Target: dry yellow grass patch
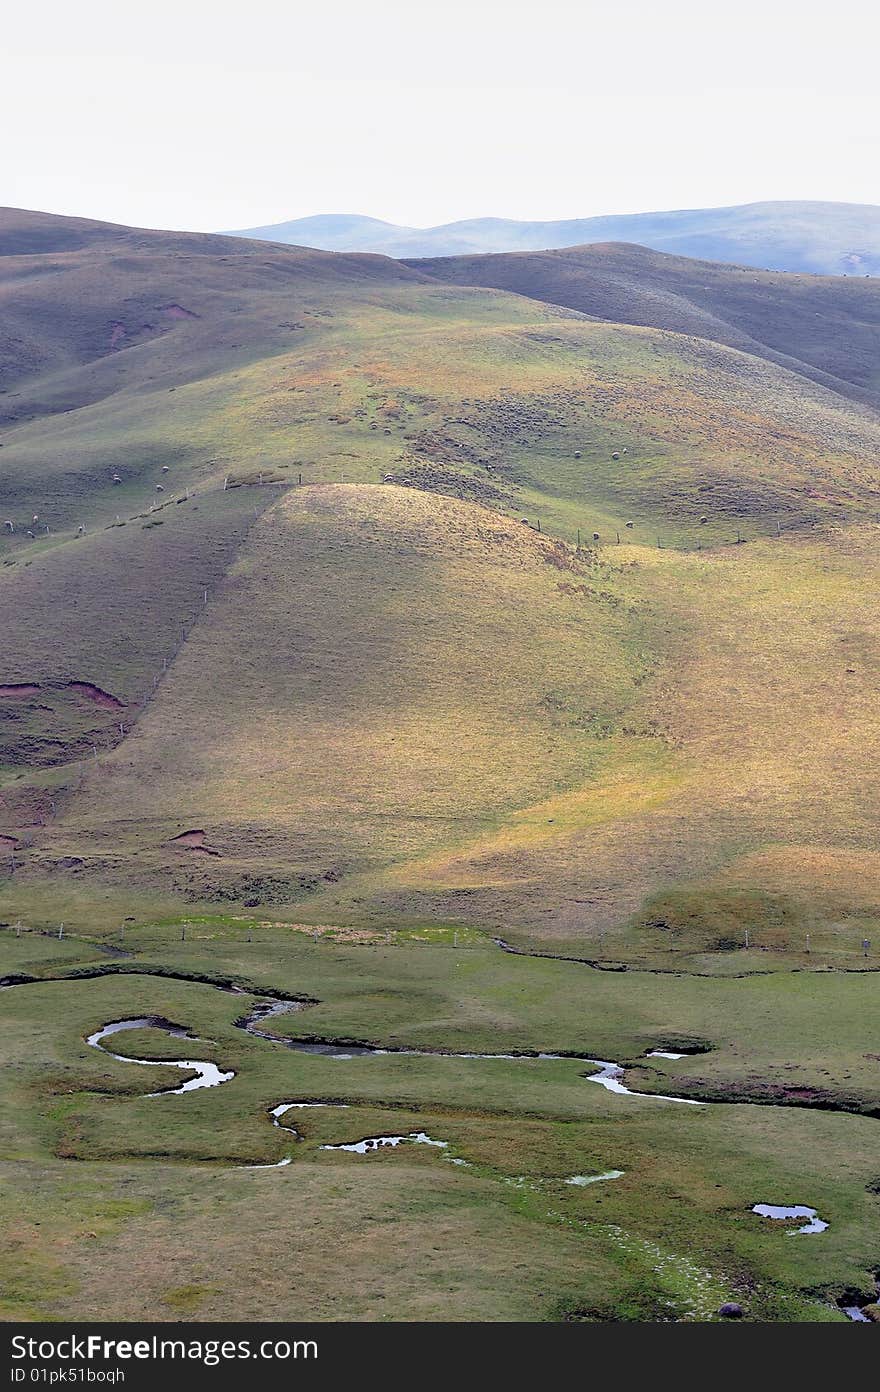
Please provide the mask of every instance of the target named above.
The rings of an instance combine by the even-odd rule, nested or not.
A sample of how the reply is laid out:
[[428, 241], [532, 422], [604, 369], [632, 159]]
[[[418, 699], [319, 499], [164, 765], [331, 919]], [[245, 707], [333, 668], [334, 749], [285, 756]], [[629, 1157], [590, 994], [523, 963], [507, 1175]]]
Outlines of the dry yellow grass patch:
[[583, 595], [586, 561], [527, 527], [471, 504], [401, 488], [348, 485], [293, 491], [259, 522], [222, 592], [175, 662], [156, 700], [123, 748], [94, 773], [73, 811], [68, 834], [87, 830], [100, 803], [104, 839], [109, 822], [127, 836], [129, 823], [207, 826], [219, 862], [271, 844], [278, 853], [380, 863], [472, 834], [474, 828], [582, 782], [586, 765], [633, 694], [633, 617]]

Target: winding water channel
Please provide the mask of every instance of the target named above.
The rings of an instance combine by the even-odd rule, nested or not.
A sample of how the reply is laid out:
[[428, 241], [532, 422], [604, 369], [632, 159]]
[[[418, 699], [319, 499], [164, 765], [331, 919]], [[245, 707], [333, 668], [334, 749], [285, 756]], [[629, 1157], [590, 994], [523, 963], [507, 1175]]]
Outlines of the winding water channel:
[[[591, 1065], [596, 1072], [583, 1075], [585, 1081], [595, 1083], [614, 1095], [695, 1106], [714, 1105], [697, 1099], [633, 1090], [624, 1085], [624, 1067], [616, 1062], [596, 1059], [584, 1054], [534, 1053], [489, 1053], [382, 1047], [345, 1041], [298, 1040], [277, 1035], [261, 1027], [269, 1018], [307, 1008], [317, 1002], [307, 998], [258, 996], [248, 1013], [233, 1021], [235, 1026], [254, 1036], [295, 1051], [343, 1061], [359, 1057], [387, 1057], [392, 1056], [533, 1062], [570, 1059]], [[211, 1060], [132, 1057], [107, 1048], [107, 1041], [124, 1032], [151, 1028], [191, 1044], [203, 1043], [184, 1026], [157, 1016], [139, 1016], [110, 1021], [88, 1036], [85, 1042], [117, 1061], [140, 1066], [171, 1067], [192, 1074], [180, 1086], [161, 1089], [146, 1096], [157, 1098], [222, 1085], [235, 1077], [234, 1070], [224, 1070]], [[420, 1131], [394, 1135], [369, 1136], [337, 1144], [323, 1144], [320, 1149], [363, 1155], [403, 1145], [427, 1145], [446, 1153], [449, 1142]], [[805, 1225], [788, 1231], [793, 1235], [819, 1233], [829, 1226], [807, 1205], [754, 1204], [752, 1211], [760, 1216], [780, 1220], [807, 1218]], [[273, 1124], [297, 1141], [302, 1139], [296, 1127], [289, 1124], [289, 1112], [312, 1108], [328, 1107], [346, 1109], [349, 1104], [308, 1101], [283, 1101], [268, 1110]], [[618, 1178], [623, 1172], [614, 1169], [594, 1176], [571, 1176], [565, 1183], [582, 1186]], [[226, 992], [242, 995], [256, 995], [230, 982], [200, 981]], [[677, 1060], [688, 1055], [659, 1048], [647, 1051], [645, 1056]], [[251, 1170], [284, 1168], [292, 1163], [291, 1154], [275, 1163], [243, 1167]], [[839, 1307], [852, 1321], [867, 1322], [858, 1305]], [[0, 989], [31, 983], [32, 978], [5, 978]], [[171, 973], [124, 971], [125, 975], [168, 977]], [[87, 974], [86, 979], [107, 975], [107, 971]], [[191, 977], [175, 974], [175, 979], [198, 981]], [[468, 1164], [456, 1158], [453, 1163]]]
[[[187, 1080], [180, 1087], [162, 1090], [176, 1095], [207, 1087], [212, 1087], [231, 1080], [234, 1076], [234, 1071], [222, 1071], [214, 1062], [191, 1060], [152, 1060], [117, 1054], [104, 1047], [104, 1040], [119, 1033], [136, 1029], [155, 1028], [173, 1037], [198, 1042], [186, 1029], [156, 1017], [138, 1017], [109, 1023], [88, 1037], [86, 1042], [93, 1047], [99, 1048], [117, 1061], [151, 1066], [158, 1063], [195, 1073], [194, 1077]], [[160, 1096], [161, 1092], [146, 1094], [151, 1097]]]
[[[386, 1048], [359, 1043], [300, 1040], [277, 1035], [259, 1027], [268, 1018], [303, 1009], [314, 1002], [292, 998], [288, 999], [259, 999], [249, 1014], [236, 1020], [233, 1024], [249, 1033], [295, 1051], [342, 1061], [358, 1057], [411, 1057], [514, 1061], [521, 1062], [574, 1060], [591, 1064], [597, 1072], [583, 1076], [585, 1081], [595, 1083], [614, 1094], [699, 1106], [708, 1105], [696, 1099], [637, 1091], [629, 1088], [623, 1082], [624, 1068], [616, 1062], [597, 1059], [584, 1054], [540, 1052], [497, 1053], [401, 1048]], [[156, 1017], [138, 1017], [110, 1022], [87, 1038], [88, 1045], [100, 1048], [121, 1062], [170, 1066], [195, 1071], [197, 1076], [178, 1088], [162, 1091], [176, 1093], [214, 1086], [230, 1080], [235, 1072], [223, 1072], [215, 1064], [204, 1061], [136, 1058], [113, 1053], [104, 1047], [104, 1040], [122, 1031], [145, 1028], [156, 1028], [171, 1036], [197, 1042], [186, 1028]], [[682, 1057], [686, 1055], [650, 1051], [647, 1057]], [[231, 989], [220, 985], [221, 990]]]

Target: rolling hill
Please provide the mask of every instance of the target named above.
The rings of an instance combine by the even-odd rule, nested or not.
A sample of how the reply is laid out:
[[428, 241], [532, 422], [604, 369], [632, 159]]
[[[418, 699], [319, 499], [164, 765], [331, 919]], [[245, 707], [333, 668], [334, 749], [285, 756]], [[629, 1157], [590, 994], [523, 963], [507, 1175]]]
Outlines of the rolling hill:
[[[530, 258], [490, 258], [487, 279], [512, 266], [520, 286], [458, 284], [480, 268], [423, 266], [222, 238], [158, 233], [13, 213], [0, 273], [8, 379], [0, 438], [3, 499], [0, 831], [8, 852], [2, 911], [98, 921], [125, 902], [144, 915], [222, 906], [296, 921], [378, 925], [461, 924], [578, 955], [715, 958], [748, 918], [789, 952], [809, 928], [824, 950], [849, 952], [834, 926], [877, 913], [875, 688], [880, 657], [873, 607], [879, 514], [880, 417], [846, 393], [868, 395], [872, 299], [841, 282], [743, 283], [723, 270], [615, 248], [543, 259], [527, 284]], [[848, 378], [841, 363], [802, 327], [823, 314], [854, 344]], [[544, 302], [558, 275], [577, 306]], [[630, 322], [660, 297], [659, 325]]]
[[670, 255], [627, 244], [570, 247], [563, 250], [407, 261], [408, 265], [446, 282], [494, 288], [528, 296], [610, 321], [651, 326], [719, 342], [793, 369], [847, 396], [880, 405], [880, 285], [869, 279], [845, 279], [761, 271]]
[[880, 272], [880, 208], [870, 205], [814, 202], [777, 201], [727, 207], [536, 222], [526, 222], [500, 218], [477, 218], [426, 228], [412, 228], [354, 214], [325, 214], [249, 229], [236, 235], [339, 251], [373, 251], [396, 257], [432, 257], [562, 248], [590, 243], [631, 242], [674, 255], [807, 274], [873, 276]]

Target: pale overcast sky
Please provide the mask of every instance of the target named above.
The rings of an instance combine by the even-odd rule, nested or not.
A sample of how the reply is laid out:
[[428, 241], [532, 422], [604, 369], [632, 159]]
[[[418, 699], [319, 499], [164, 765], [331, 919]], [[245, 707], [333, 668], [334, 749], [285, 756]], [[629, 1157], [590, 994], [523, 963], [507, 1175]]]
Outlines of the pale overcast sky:
[[880, 203], [876, 22], [873, 5], [852, 0], [742, 0], [725, 6], [694, 0], [533, 0], [464, 0], [303, 3], [298, 0], [145, 0], [49, 0], [7, 8], [0, 37], [0, 116], [3, 133], [0, 203], [142, 225], [202, 229], [242, 228], [320, 212], [354, 211], [417, 226], [483, 215], [541, 219], [789, 198]]

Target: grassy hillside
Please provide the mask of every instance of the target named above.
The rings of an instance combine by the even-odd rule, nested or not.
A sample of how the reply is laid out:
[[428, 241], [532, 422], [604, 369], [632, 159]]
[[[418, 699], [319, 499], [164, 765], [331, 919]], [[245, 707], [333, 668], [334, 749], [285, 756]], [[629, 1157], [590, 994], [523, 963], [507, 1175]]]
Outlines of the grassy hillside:
[[[141, 721], [113, 759], [93, 765], [69, 813], [63, 838], [83, 856], [91, 849], [103, 859], [132, 853], [131, 834], [136, 831], [140, 875], [151, 861], [190, 895], [293, 903], [329, 882], [472, 837], [506, 812], [580, 779], [587, 754], [632, 700], [640, 640], [638, 618], [584, 602], [589, 566], [560, 544], [472, 504], [393, 486], [336, 485], [295, 490], [264, 515], [231, 572], [226, 586], [182, 648]], [[167, 842], [191, 825], [205, 830], [217, 857], [189, 856]], [[206, 721], [204, 699], [209, 691], [224, 693]]]
[[[873, 413], [760, 356], [688, 335], [605, 322], [493, 288], [448, 286], [387, 260], [77, 223], [55, 230], [75, 246], [3, 257], [6, 302], [43, 345], [16, 388], [32, 413], [3, 427], [5, 639], [0, 685], [1, 823], [17, 885], [101, 884], [107, 890], [269, 906], [305, 917], [473, 922], [590, 951], [701, 953], [726, 938], [709, 909], [677, 937], [647, 928], [657, 895], [757, 894], [750, 913], [771, 913], [745, 867], [761, 855], [862, 855], [874, 838], [866, 695], [874, 675], [873, 629], [861, 613], [872, 584], [880, 428]], [[143, 338], [133, 328], [148, 304], [181, 310]], [[801, 942], [805, 892], [794, 895], [792, 941]], [[690, 280], [712, 269], [717, 299], [727, 294], [727, 272], [696, 265]], [[54, 223], [39, 216], [30, 232], [39, 249]], [[127, 315], [131, 338], [96, 333]], [[804, 303], [823, 303], [827, 283], [808, 283]], [[834, 774], [831, 814], [815, 812]], [[173, 842], [185, 831], [204, 832], [199, 847]], [[21, 215], [10, 220], [18, 249], [27, 230]], [[756, 316], [756, 295], [734, 300]], [[686, 909], [663, 901], [677, 925]]]
[[[768, 280], [734, 295], [723, 270], [631, 260], [604, 312], [637, 319], [665, 275], [662, 305], [682, 323], [620, 323], [505, 289], [448, 283], [388, 260], [15, 214], [0, 219], [5, 391], [0, 439], [0, 731], [1, 1243], [8, 1271], [0, 1311], [8, 1319], [417, 1319], [713, 1321], [732, 1298], [756, 1321], [843, 1321], [840, 1304], [876, 1304], [879, 1064], [874, 1037], [880, 881], [877, 736], [880, 416], [845, 393], [868, 391], [872, 292], [834, 296], [823, 283]], [[222, 1086], [159, 1097], [180, 1051], [233, 1073]], [[187, 1044], [150, 1024], [115, 1037], [120, 1059], [88, 1046], [92, 1030], [127, 1017], [189, 1027]], [[810, 1204], [830, 1226], [810, 1235], [757, 1216], [754, 1203]], [[369, 1041], [383, 1052], [335, 1057], [284, 1047], [293, 1040]], [[322, 1147], [422, 1132], [445, 1145], [402, 1144], [363, 1153]], [[260, 1037], [241, 1026], [254, 1007], [288, 995], [304, 1008], [263, 1017]], [[596, 1086], [597, 1059], [619, 1062], [632, 1095]], [[286, 1101], [318, 1104], [295, 1114], [297, 1136], [272, 1125], [271, 1109]], [[851, 362], [832, 366], [830, 339], [852, 345]], [[599, 253], [603, 286], [618, 252]]]
[[876, 206], [837, 203], [778, 201], [727, 207], [538, 222], [493, 218], [476, 218], [429, 228], [404, 227], [357, 215], [321, 215], [250, 229], [237, 235], [340, 251], [371, 251], [397, 257], [453, 256], [570, 247], [586, 243], [629, 242], [675, 255], [799, 273], [830, 275], [876, 275], [880, 269], [880, 210]]
[[[422, 277], [386, 259], [267, 248], [260, 244], [195, 234], [162, 234], [35, 215], [32, 236], [38, 251], [0, 256], [2, 431], [5, 517], [16, 529], [3, 540], [13, 553], [31, 529], [39, 537], [84, 526], [86, 531], [138, 509], [149, 508], [199, 483], [214, 486], [245, 461], [261, 462], [262, 439], [240, 440], [226, 412], [246, 390], [255, 361], [313, 352], [327, 332], [334, 302], [362, 306]], [[76, 238], [72, 250], [41, 252], [47, 222]], [[15, 247], [27, 245], [27, 215], [15, 214], [9, 221], [16, 234]], [[290, 468], [291, 440], [288, 434], [284, 461]]]
[[5, 695], [0, 698], [0, 764], [13, 768], [55, 765], [118, 743], [134, 721], [205, 607], [205, 592], [215, 593], [264, 500], [244, 488], [182, 498], [159, 513], [136, 515], [90, 534], [32, 547], [33, 556], [5, 567], [3, 577], [5, 605], [3, 679]]
[[[388, 474], [532, 513], [545, 502], [551, 528], [570, 534], [594, 521], [645, 521], [646, 535], [728, 540], [738, 528], [775, 530], [775, 513], [817, 518], [844, 505], [873, 509], [877, 419], [740, 352], [722, 353], [700, 340], [594, 324], [571, 312], [496, 293], [430, 284], [422, 274], [379, 257], [332, 255], [194, 235], [146, 233], [97, 225], [96, 241], [70, 252], [3, 257], [0, 266], [6, 324], [21, 326], [7, 341], [6, 398], [2, 435], [4, 491], [3, 550], [12, 558], [41, 547], [169, 502], [190, 490], [247, 482], [379, 481]], [[870, 311], [856, 298], [841, 305], [855, 342]]]
[[[18, 389], [33, 413], [3, 428], [5, 615], [0, 697], [0, 832], [9, 848], [7, 906], [114, 903], [128, 891], [179, 909], [195, 902], [236, 904], [319, 922], [460, 922], [578, 953], [719, 959], [747, 918], [776, 925], [780, 895], [789, 915], [774, 945], [800, 952], [810, 920], [815, 942], [854, 954], [874, 908], [871, 690], [876, 658], [871, 616], [880, 432], [875, 413], [754, 354], [667, 330], [608, 323], [500, 290], [447, 285], [388, 261], [78, 223], [59, 229], [75, 247], [3, 257], [7, 301], [44, 344]], [[847, 897], [835, 868], [866, 856], [858, 929], [834, 936]], [[133, 331], [146, 303], [182, 311], [145, 339]], [[826, 886], [820, 912], [799, 877], [801, 865]], [[131, 339], [96, 332], [128, 312]], [[767, 864], [797, 882], [780, 891]], [[28, 219], [10, 220], [20, 247]]]
[[880, 404], [880, 286], [870, 278], [854, 279], [785, 274], [694, 260], [624, 244], [606, 244], [551, 251], [456, 257], [406, 262], [412, 266], [446, 282], [493, 287], [567, 307], [610, 321], [654, 326], [719, 342], [774, 361], [853, 398]]
[[[880, 777], [872, 693], [877, 681], [880, 639], [865, 597], [876, 583], [876, 528], [693, 556], [633, 547], [581, 555], [471, 505], [397, 488], [345, 485], [296, 491], [256, 523], [224, 591], [190, 635], [142, 719], [113, 755], [90, 762], [62, 823], [38, 839], [18, 877], [93, 878], [146, 893], [172, 889], [184, 902], [229, 900], [316, 922], [467, 923], [575, 955], [734, 962], [746, 946], [799, 965], [811, 946], [825, 962], [856, 958], [880, 911], [875, 809]], [[204, 832], [203, 849], [177, 846], [173, 838], [193, 828]], [[205, 692], [224, 692], [205, 719]]]
[[808, 947], [834, 962], [838, 951], [857, 955], [862, 937], [875, 937], [880, 891], [876, 853], [876, 717], [871, 694], [878, 679], [878, 638], [867, 597], [875, 581], [876, 529], [824, 539], [769, 543], [701, 557], [631, 549], [599, 571], [607, 599], [640, 616], [643, 673], [629, 710], [602, 730], [601, 754], [581, 784], [520, 809], [470, 846], [405, 867], [389, 903], [497, 924], [509, 937], [527, 925], [532, 935], [557, 940], [551, 950], [654, 959], [732, 953], [734, 962], [747, 944], [804, 963]]

